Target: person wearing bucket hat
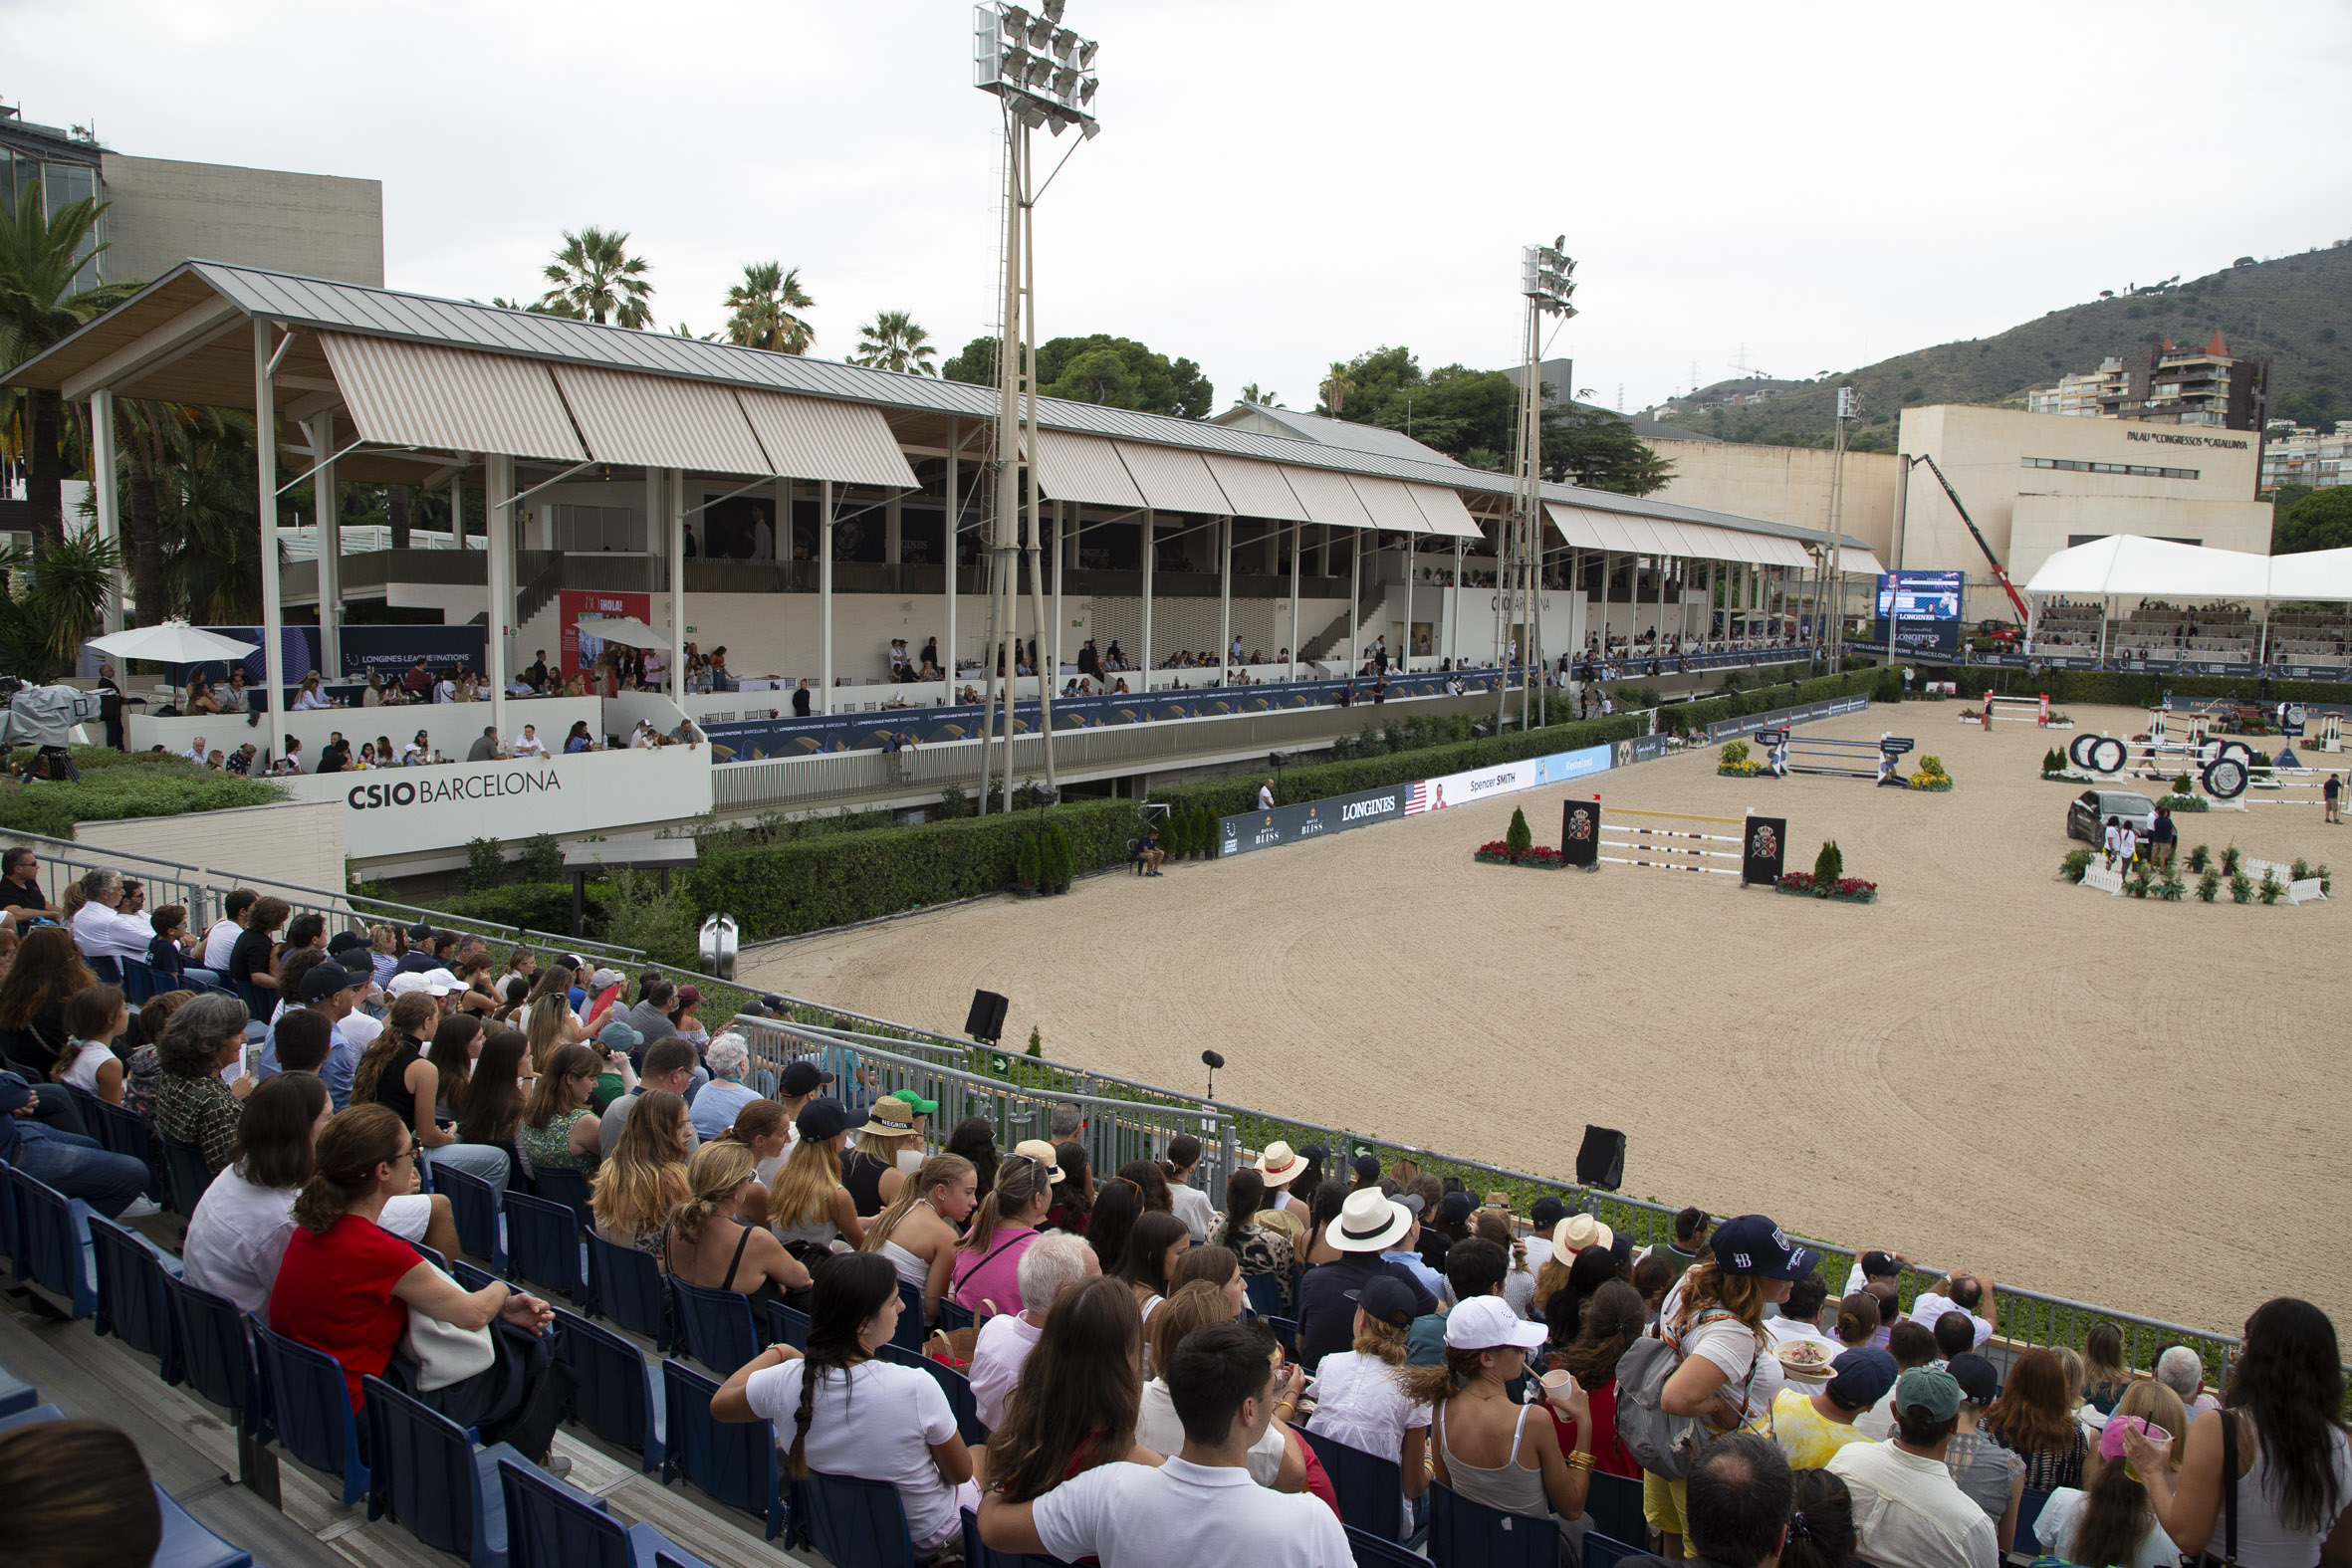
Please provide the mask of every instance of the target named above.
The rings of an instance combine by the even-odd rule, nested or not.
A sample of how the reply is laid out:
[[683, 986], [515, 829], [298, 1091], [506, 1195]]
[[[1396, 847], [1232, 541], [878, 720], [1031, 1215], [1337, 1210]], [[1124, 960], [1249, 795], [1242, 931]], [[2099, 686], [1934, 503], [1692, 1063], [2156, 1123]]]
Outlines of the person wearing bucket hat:
[[1306, 1170], [1306, 1161], [1285, 1141], [1275, 1140], [1267, 1145], [1256, 1167], [1269, 1191], [1284, 1191]]
[[1876, 1404], [1894, 1386], [1898, 1372], [1891, 1354], [1881, 1350], [1858, 1349], [1842, 1352], [1829, 1364], [1832, 1375], [1817, 1389], [1785, 1388], [1775, 1396], [1771, 1409], [1772, 1436], [1782, 1450], [1792, 1469], [1820, 1469], [1837, 1451], [1849, 1444], [1871, 1441], [1853, 1425], [1858, 1417]]
[[1399, 1279], [1412, 1291], [1416, 1317], [1436, 1310], [1436, 1298], [1406, 1266], [1381, 1255], [1399, 1244], [1414, 1227], [1411, 1213], [1373, 1186], [1350, 1193], [1321, 1235], [1341, 1256], [1308, 1269], [1298, 1286], [1299, 1360], [1311, 1369], [1326, 1354], [1347, 1349], [1352, 1342], [1355, 1304], [1347, 1292], [1358, 1291], [1373, 1278], [1384, 1275]]
[[1895, 1436], [1887, 1443], [1850, 1445], [1840, 1449], [1823, 1468], [1845, 1481], [1851, 1495], [1857, 1534], [1856, 1557], [1887, 1568], [1999, 1568], [2000, 1550], [1994, 1520], [1955, 1481], [1944, 1460], [1964, 1402], [1960, 1384], [1942, 1367], [1920, 1367], [1904, 1373], [1894, 1386]]
[[[1584, 1512], [1594, 1458], [1588, 1452], [1563, 1452], [1556, 1424], [1509, 1397], [1509, 1387], [1526, 1369], [1528, 1352], [1543, 1344], [1545, 1326], [1520, 1319], [1499, 1294], [1459, 1302], [1445, 1316], [1445, 1354], [1441, 1364], [1409, 1368], [1403, 1375], [1405, 1395], [1430, 1407], [1434, 1478], [1460, 1496], [1503, 1513], [1533, 1518], [1576, 1518]], [[1592, 1431], [1589, 1398], [1566, 1376], [1550, 1401], [1579, 1432]]]
[[842, 1184], [850, 1192], [861, 1219], [871, 1219], [892, 1201], [905, 1176], [897, 1164], [900, 1151], [919, 1147], [917, 1115], [905, 1096], [895, 1093], [874, 1100], [864, 1124], [855, 1129], [857, 1140], [842, 1169]]

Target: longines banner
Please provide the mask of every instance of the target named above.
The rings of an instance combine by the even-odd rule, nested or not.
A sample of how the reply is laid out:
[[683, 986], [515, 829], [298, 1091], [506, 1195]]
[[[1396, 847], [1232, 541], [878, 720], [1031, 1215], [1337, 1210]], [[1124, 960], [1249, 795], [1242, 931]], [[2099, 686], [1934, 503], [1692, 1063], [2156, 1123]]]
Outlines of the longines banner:
[[454, 848], [480, 837], [512, 843], [542, 832], [563, 834], [631, 828], [708, 812], [712, 803], [709, 748], [661, 748], [431, 767], [381, 769], [278, 779], [302, 800], [343, 802], [346, 854], [362, 858]]
[[1400, 784], [1380, 789], [1221, 818], [1221, 857], [1282, 844], [1295, 843], [1331, 832], [1401, 817], [1414, 784]]

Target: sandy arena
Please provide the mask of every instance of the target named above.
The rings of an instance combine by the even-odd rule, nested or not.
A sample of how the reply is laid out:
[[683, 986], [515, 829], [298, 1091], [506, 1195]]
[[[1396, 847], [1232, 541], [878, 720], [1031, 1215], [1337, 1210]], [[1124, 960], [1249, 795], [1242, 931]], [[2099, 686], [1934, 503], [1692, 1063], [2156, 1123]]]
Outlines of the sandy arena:
[[[1172, 1086], [1198, 1085], [1204, 1046], [1229, 1059], [1216, 1087], [1234, 1101], [1564, 1178], [1587, 1121], [1628, 1133], [1627, 1194], [1772, 1215], [1792, 1230], [1993, 1275], [2004, 1282], [2225, 1332], [2271, 1294], [2303, 1294], [2342, 1322], [2352, 1315], [2352, 1257], [2323, 1234], [2351, 1171], [2341, 902], [2271, 907], [2111, 899], [2057, 879], [2069, 785], [2039, 780], [2038, 759], [2069, 735], [2004, 722], [1988, 738], [1951, 705], [1917, 703], [1803, 727], [1805, 733], [1869, 739], [1890, 728], [1944, 759], [1958, 785], [1946, 795], [1896, 793], [1848, 778], [1719, 779], [1712, 749], [1589, 780], [1608, 806], [1737, 816], [1749, 807], [1789, 818], [1791, 870], [1835, 837], [1849, 873], [1880, 883], [1880, 903], [1857, 908], [1739, 888], [1736, 881], [1605, 866], [1593, 875], [1478, 865], [1470, 856], [1524, 805], [1538, 843], [1557, 842], [1563, 788], [1536, 790], [1221, 861], [1172, 866], [1161, 880], [1096, 876], [1058, 900], [987, 902], [785, 943], [745, 957], [747, 979], [883, 1016], [955, 1029], [977, 986], [1009, 996], [1008, 1041], [1040, 1026], [1048, 1055]], [[2322, 824], [2316, 805], [2183, 816], [2182, 842], [2352, 871], [2352, 836]], [[2139, 710], [2073, 708], [2081, 729], [2129, 736], [2145, 724]]]

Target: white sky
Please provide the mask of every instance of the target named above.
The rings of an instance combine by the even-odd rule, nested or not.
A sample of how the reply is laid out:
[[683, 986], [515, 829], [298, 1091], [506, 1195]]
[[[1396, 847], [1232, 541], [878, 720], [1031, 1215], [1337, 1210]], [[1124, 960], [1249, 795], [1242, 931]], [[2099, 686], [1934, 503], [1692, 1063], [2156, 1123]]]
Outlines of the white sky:
[[[1325, 364], [1386, 342], [1410, 344], [1425, 364], [1501, 365], [1519, 353], [1518, 246], [1566, 231], [1584, 313], [1553, 340], [1603, 402], [1634, 408], [1748, 365], [1795, 377], [1986, 333], [2112, 288], [2352, 236], [2352, 8], [2317, 0], [2215, 4], [1903, 6], [1070, 0], [1066, 22], [1100, 42], [1102, 135], [1077, 153], [1040, 206], [1040, 336], [1108, 331], [1202, 362], [1224, 406], [1246, 381], [1306, 407]], [[876, 309], [907, 308], [950, 352], [994, 320], [999, 152], [996, 103], [970, 86], [970, 7], [955, 0], [604, 3], [108, 0], [103, 37], [65, 0], [0, 0], [0, 96], [37, 123], [89, 123], [122, 152], [372, 177], [383, 181], [388, 284], [457, 298], [536, 297], [539, 268], [566, 226], [620, 226], [653, 265], [658, 323], [716, 330], [723, 291], [748, 260], [782, 259], [817, 299], [818, 354], [843, 357]]]

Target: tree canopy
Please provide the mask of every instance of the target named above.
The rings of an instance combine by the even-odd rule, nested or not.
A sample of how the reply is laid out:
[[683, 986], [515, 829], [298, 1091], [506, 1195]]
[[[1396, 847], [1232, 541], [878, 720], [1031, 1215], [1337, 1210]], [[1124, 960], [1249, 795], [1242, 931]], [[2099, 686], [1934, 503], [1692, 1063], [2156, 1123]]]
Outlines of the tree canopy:
[[2312, 491], [2288, 506], [2280, 506], [2275, 513], [2270, 554], [2278, 556], [2352, 547], [2352, 488], [2337, 487]]
[[[1082, 337], [1058, 337], [1037, 346], [1038, 393], [1042, 395], [1195, 419], [1205, 418], [1213, 406], [1214, 388], [1194, 361], [1180, 357], [1173, 360], [1134, 340], [1100, 334]], [[944, 364], [944, 378], [992, 386], [997, 378], [997, 338], [979, 336]]]

